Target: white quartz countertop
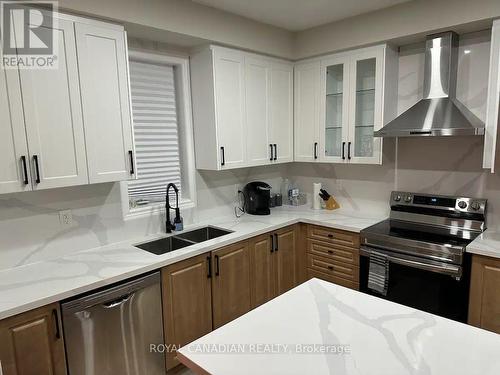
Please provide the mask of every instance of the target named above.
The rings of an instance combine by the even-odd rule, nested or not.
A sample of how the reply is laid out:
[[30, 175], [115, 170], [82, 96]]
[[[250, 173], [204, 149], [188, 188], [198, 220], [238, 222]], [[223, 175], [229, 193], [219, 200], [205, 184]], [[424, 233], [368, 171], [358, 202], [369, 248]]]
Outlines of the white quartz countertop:
[[58, 259], [44, 261], [5, 270], [0, 272], [0, 320], [50, 303], [58, 301], [151, 271], [193, 256], [289, 225], [302, 222], [356, 232], [385, 218], [378, 216], [358, 217], [342, 210], [328, 211], [324, 210], [314, 211], [308, 208], [274, 208], [269, 216], [257, 216], [245, 215], [238, 219], [234, 217], [225, 217], [186, 227], [186, 232], [208, 224], [233, 231], [231, 234], [191, 246], [162, 255], [154, 255], [133, 246], [137, 244], [165, 236], [163, 235], [150, 236], [75, 253]]
[[350, 375], [403, 375], [407, 374], [466, 375], [478, 374], [487, 375], [500, 375], [500, 335], [397, 304], [317, 279], [312, 279], [235, 320], [180, 349], [181, 360], [199, 374], [226, 375], [248, 375], [261, 374], [286, 375], [321, 374]]
[[467, 252], [475, 254], [487, 256], [496, 258], [500, 258], [500, 232], [492, 230], [487, 230], [480, 235], [470, 243], [467, 247]]

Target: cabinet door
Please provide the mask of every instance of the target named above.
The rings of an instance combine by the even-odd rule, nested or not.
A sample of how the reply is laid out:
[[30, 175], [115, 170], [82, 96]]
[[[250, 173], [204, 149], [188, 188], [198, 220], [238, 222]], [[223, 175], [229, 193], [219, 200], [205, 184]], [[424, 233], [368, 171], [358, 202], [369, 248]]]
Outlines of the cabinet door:
[[320, 146], [321, 159], [327, 161], [340, 163], [347, 161], [348, 124], [349, 101], [349, 57], [340, 57], [338, 58], [332, 58], [322, 61], [321, 66], [321, 116], [320, 123], [322, 127], [321, 134], [321, 148]]
[[[212, 328], [212, 316], [210, 266], [210, 256], [205, 254], [167, 266], [162, 271], [162, 286], [165, 339], [167, 345], [171, 345], [177, 348], [186, 344], [210, 332]], [[166, 356], [167, 369], [171, 369], [180, 363], [177, 361], [175, 351], [167, 351]]]
[[294, 107], [294, 145], [295, 161], [317, 161], [319, 157], [319, 98], [320, 76], [320, 62], [309, 62], [311, 63], [296, 64], [294, 70], [294, 82], [295, 86]]
[[244, 166], [246, 162], [246, 149], [245, 108], [245, 92], [244, 79], [245, 73], [243, 52], [221, 48], [215, 48], [213, 57], [214, 61], [216, 112], [217, 133], [219, 152], [219, 164], [222, 169], [232, 168]]
[[250, 288], [250, 256], [247, 242], [242, 242], [216, 250], [212, 252], [214, 275], [212, 279], [213, 311], [213, 325], [214, 329], [219, 327], [249, 311], [251, 307]]
[[500, 19], [496, 19], [493, 23], [491, 35], [489, 72], [485, 126], [484, 147], [483, 156], [483, 168], [487, 168], [491, 170], [491, 174], [495, 172], [496, 164], [498, 161], [497, 150], [498, 146], [497, 141], [498, 126], [500, 123]]
[[283, 163], [293, 161], [293, 69], [291, 64], [279, 63], [272, 63], [270, 78], [270, 143], [274, 146], [275, 162], [279, 162]]
[[117, 181], [129, 179], [134, 177], [132, 122], [131, 122], [125, 34], [122, 30], [110, 29], [93, 25], [75, 23], [82, 94], [82, 99], [90, 183], [97, 183]]
[[268, 164], [271, 162], [272, 151], [270, 147], [268, 130], [269, 128], [269, 91], [270, 63], [264, 58], [254, 57], [252, 56], [245, 56], [245, 95], [246, 107], [245, 105], [246, 121], [245, 125], [246, 131], [246, 144], [247, 162], [249, 166]]
[[273, 271], [273, 256], [274, 250], [272, 247], [274, 234], [271, 233], [256, 237], [250, 240], [249, 246], [251, 265], [251, 306], [254, 308], [272, 299], [275, 295], [274, 291], [275, 285], [274, 279], [276, 274]]
[[7, 375], [66, 375], [66, 368], [59, 309], [57, 304], [47, 306], [0, 321], [0, 374]]
[[[58, 67], [54, 69], [20, 69], [20, 77], [26, 124], [26, 131], [32, 163], [33, 190], [61, 187], [88, 183], [87, 164], [82, 114], [81, 109], [77, 56], [73, 25], [70, 21], [59, 19], [57, 23], [57, 29], [53, 29], [58, 45]], [[41, 21], [37, 15], [32, 15], [29, 20], [35, 25]], [[16, 29], [23, 25], [15, 17], [15, 25]], [[22, 34], [16, 32], [16, 43], [18, 43]]]
[[357, 54], [351, 57], [350, 76], [350, 92], [348, 158], [351, 163], [381, 164], [381, 147], [382, 143], [381, 138], [375, 138], [373, 135], [374, 131], [379, 130], [383, 125], [383, 105], [382, 101], [383, 93], [383, 81], [384, 49], [377, 47]]
[[0, 74], [0, 161], [0, 193], [10, 193], [31, 190], [31, 180], [28, 166], [29, 160], [25, 129], [22, 103], [18, 71], [10, 69], [1, 69]]
[[275, 264], [276, 284], [275, 294], [279, 295], [291, 289], [296, 286], [297, 279], [296, 272], [296, 227], [289, 227], [276, 232], [274, 260]]
[[469, 309], [468, 323], [475, 326], [480, 327], [500, 334], [500, 260], [481, 256], [474, 255], [472, 263]]

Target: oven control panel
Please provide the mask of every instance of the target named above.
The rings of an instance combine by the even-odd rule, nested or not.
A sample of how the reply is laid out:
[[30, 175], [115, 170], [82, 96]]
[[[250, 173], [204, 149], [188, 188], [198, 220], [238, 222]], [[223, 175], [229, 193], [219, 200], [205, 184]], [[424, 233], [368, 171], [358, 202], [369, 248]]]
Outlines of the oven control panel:
[[486, 210], [487, 199], [483, 199], [466, 197], [459, 197], [435, 195], [408, 192], [394, 191], [391, 194], [391, 199], [390, 206], [409, 206], [422, 207], [452, 211], [455, 211], [473, 213], [484, 214]]

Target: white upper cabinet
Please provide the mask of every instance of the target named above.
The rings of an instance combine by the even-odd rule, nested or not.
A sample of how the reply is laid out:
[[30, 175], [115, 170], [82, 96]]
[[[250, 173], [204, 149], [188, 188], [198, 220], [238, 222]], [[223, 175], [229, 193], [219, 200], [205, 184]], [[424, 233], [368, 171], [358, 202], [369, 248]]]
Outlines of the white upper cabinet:
[[[0, 114], [2, 125], [0, 129], [0, 193], [5, 193], [54, 188], [134, 178], [134, 160], [128, 77], [126, 38], [123, 27], [60, 13], [51, 13], [44, 16], [57, 18], [50, 31], [55, 35], [57, 67], [41, 69], [2, 70], [0, 74]], [[13, 39], [17, 46], [22, 45], [24, 20], [19, 13], [14, 13]], [[27, 19], [35, 26], [42, 24], [41, 15], [33, 14]]]
[[274, 160], [273, 153], [273, 146], [269, 141], [269, 135], [270, 117], [269, 108], [270, 92], [269, 88], [270, 72], [270, 64], [266, 59], [252, 56], [245, 56], [245, 83], [246, 141], [247, 162], [251, 165], [259, 165], [266, 164], [270, 161]]
[[219, 163], [221, 167], [231, 168], [244, 166], [246, 161], [246, 143], [245, 120], [245, 88], [244, 84], [245, 76], [245, 66], [243, 54], [239, 51], [230, 50], [230, 49], [221, 48], [214, 51], [215, 96], [216, 117], [219, 155]]
[[500, 122], [500, 113], [499, 109], [500, 103], [500, 20], [495, 20], [493, 24], [491, 42], [491, 46], [489, 72], [489, 79], [487, 103], [486, 114], [484, 143], [483, 168], [490, 169], [493, 174], [495, 171], [495, 166], [497, 150], [497, 140], [498, 126]]
[[240, 51], [216, 46], [211, 46], [194, 54], [191, 58], [191, 76], [193, 104], [196, 164], [198, 169], [219, 170], [268, 164], [291, 161], [292, 152], [291, 139], [293, 132], [293, 123], [291, 114], [292, 86], [291, 76], [292, 65], [286, 62]]
[[120, 28], [116, 29], [81, 23], [75, 23], [76, 36], [82, 93], [83, 115], [84, 119], [89, 177], [90, 183], [98, 183], [124, 180], [134, 178], [135, 172], [134, 167], [133, 136], [130, 109], [126, 45], [125, 32]]
[[320, 61], [312, 61], [314, 62], [300, 63], [296, 64], [294, 68], [294, 90], [295, 94], [294, 101], [294, 139], [295, 161], [315, 161], [319, 160], [319, 128], [320, 108], [319, 104], [320, 76]]
[[[85, 144], [80, 98], [78, 67], [74, 34], [73, 23], [60, 18], [57, 23], [57, 28], [53, 29], [55, 40], [58, 45], [58, 67], [54, 69], [20, 69], [20, 75], [21, 87], [26, 127], [26, 131], [31, 159], [31, 174], [33, 178], [33, 190], [88, 184]], [[16, 44], [23, 43], [18, 39], [22, 33], [16, 33]], [[38, 22], [37, 17], [31, 16], [30, 22]], [[16, 28], [23, 26], [15, 20]]]
[[[397, 53], [386, 45], [380, 45], [301, 62], [295, 65], [295, 160], [302, 161], [345, 163], [382, 164], [382, 140], [373, 136], [374, 131], [378, 130], [386, 123], [395, 117], [397, 104], [397, 72], [398, 64]], [[391, 80], [385, 73], [390, 69]]]
[[270, 108], [269, 141], [273, 148], [273, 153], [272, 157], [274, 162], [289, 162], [293, 161], [293, 66], [288, 63], [271, 62], [270, 75], [270, 99], [269, 104]]
[[2, 69], [0, 72], [0, 193], [10, 193], [31, 190], [31, 182], [29, 164], [29, 160], [22, 105], [20, 89], [18, 71], [10, 69]]

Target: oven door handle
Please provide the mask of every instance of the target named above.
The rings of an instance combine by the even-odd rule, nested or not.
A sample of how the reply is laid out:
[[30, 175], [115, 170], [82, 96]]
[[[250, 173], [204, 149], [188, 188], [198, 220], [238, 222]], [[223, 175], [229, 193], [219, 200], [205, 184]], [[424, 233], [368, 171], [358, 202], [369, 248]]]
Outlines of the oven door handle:
[[451, 265], [439, 262], [432, 262], [434, 261], [427, 262], [415, 259], [414, 257], [410, 257], [398, 254], [397, 256], [392, 255], [388, 252], [381, 249], [373, 249], [366, 246], [360, 246], [360, 255], [370, 256], [372, 252], [380, 253], [386, 256], [389, 262], [395, 263], [401, 265], [416, 268], [427, 271], [434, 272], [447, 275], [454, 277], [458, 280], [462, 277], [462, 267], [454, 265]]

